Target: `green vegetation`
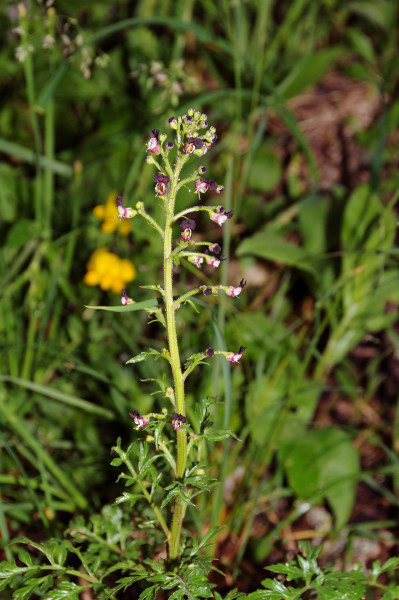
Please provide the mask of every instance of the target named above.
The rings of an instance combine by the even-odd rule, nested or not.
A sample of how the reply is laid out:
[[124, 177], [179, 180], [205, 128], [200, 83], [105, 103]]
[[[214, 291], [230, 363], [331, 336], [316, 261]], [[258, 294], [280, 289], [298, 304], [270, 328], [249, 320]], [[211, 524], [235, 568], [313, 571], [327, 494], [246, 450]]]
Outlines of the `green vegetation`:
[[[5, 0], [0, 9], [0, 99], [0, 284], [0, 600], [77, 598], [154, 599], [215, 598], [397, 600], [397, 500], [399, 488], [398, 343], [399, 272], [396, 243], [398, 184], [396, 149], [399, 128], [397, 22], [397, 1], [201, 0], [157, 1], [31, 0], [23, 4]], [[176, 197], [176, 213], [182, 217], [189, 205], [222, 206], [235, 214], [220, 227], [209, 219], [207, 210], [194, 213], [197, 224], [192, 239], [220, 245], [226, 258], [217, 269], [197, 266], [175, 254], [174, 294], [186, 300], [175, 314], [181, 365], [190, 376], [185, 384], [188, 444], [195, 457], [182, 478], [176, 471], [173, 430], [163, 419], [170, 408], [172, 379], [166, 357], [162, 304], [162, 240], [154, 223], [165, 223], [164, 205], [154, 193], [154, 167], [144, 163], [151, 128], [168, 131], [168, 118], [186, 113], [191, 106], [207, 114], [219, 137], [213, 151], [192, 160], [193, 169], [205, 164], [208, 177], [224, 186], [224, 195], [194, 195], [194, 183], [187, 182]], [[188, 505], [180, 542], [167, 557], [165, 541], [176, 501]], [[123, 196], [123, 205], [148, 211], [143, 218], [117, 220], [116, 194]], [[128, 413], [137, 410], [140, 415], [157, 414], [146, 429], [137, 428]], [[239, 364], [229, 364], [221, 354], [246, 346]], [[248, 283], [234, 299], [221, 292], [243, 280]], [[192, 289], [219, 288], [219, 294], [189, 295]], [[134, 304], [120, 305], [120, 292], [125, 287]], [[215, 357], [204, 358], [206, 348], [216, 348]], [[175, 224], [174, 248], [182, 230]], [[153, 498], [162, 513], [154, 517]]]

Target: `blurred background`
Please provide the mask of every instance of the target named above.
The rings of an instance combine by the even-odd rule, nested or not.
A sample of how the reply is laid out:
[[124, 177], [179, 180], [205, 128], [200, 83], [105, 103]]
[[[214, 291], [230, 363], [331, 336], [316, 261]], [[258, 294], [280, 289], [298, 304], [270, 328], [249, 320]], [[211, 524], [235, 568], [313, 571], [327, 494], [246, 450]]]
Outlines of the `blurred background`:
[[[399, 376], [398, 347], [399, 268], [395, 244], [397, 220], [399, 101], [398, 5], [396, 1], [340, 0], [145, 0], [69, 0], [17, 2], [2, 0], [0, 11], [0, 280], [0, 484], [0, 529], [3, 542], [21, 534], [39, 537], [60, 536], [73, 514], [98, 512], [118, 495], [115, 469], [109, 467], [111, 447], [119, 435], [126, 444], [135, 436], [127, 413], [135, 408], [143, 412], [168, 406], [163, 391], [170, 375], [160, 362], [151, 361], [125, 366], [126, 360], [150, 346], [159, 350], [165, 346], [164, 329], [144, 312], [121, 314], [91, 311], [84, 306], [119, 304], [121, 288], [137, 301], [154, 297], [144, 286], [160, 282], [161, 249], [157, 235], [140, 220], [117, 221], [115, 194], [123, 194], [127, 207], [141, 200], [154, 218], [163, 218], [153, 191], [154, 167], [145, 164], [146, 142], [153, 127], [169, 133], [168, 119], [193, 107], [206, 113], [220, 136], [215, 148], [197, 163], [207, 166], [207, 176], [225, 186], [224, 207], [236, 214], [222, 229], [201, 216], [197, 221], [196, 237], [219, 243], [228, 259], [218, 271], [182, 263], [176, 271], [177, 294], [201, 284], [237, 285], [243, 277], [248, 283], [238, 299], [208, 297], [194, 306], [183, 305], [177, 315], [183, 358], [211, 346], [237, 351], [241, 345], [248, 347], [239, 365], [232, 368], [218, 356], [188, 379], [189, 419], [198, 398], [216, 397], [215, 425], [232, 430], [241, 440], [209, 445], [207, 458], [221, 484], [199, 502], [201, 512], [192, 511], [188, 526], [198, 533], [211, 524], [223, 523], [215, 551], [225, 576], [213, 575], [220, 589], [255, 590], [267, 564], [291, 559], [303, 538], [323, 545], [323, 562], [346, 568], [397, 554], [397, 514], [399, 426], [397, 409]], [[178, 201], [181, 209], [194, 201], [193, 190], [183, 190]], [[208, 194], [202, 201], [217, 205], [221, 200]]]

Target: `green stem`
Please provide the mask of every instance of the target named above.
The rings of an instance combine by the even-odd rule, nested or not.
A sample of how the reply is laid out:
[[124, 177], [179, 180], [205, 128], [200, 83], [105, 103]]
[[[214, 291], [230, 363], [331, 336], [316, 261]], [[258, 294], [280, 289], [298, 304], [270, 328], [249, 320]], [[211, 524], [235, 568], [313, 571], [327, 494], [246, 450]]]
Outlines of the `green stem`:
[[138, 205], [135, 205], [139, 215], [143, 217], [152, 227], [158, 231], [162, 238], [164, 237], [164, 233], [158, 223], [145, 211], [143, 206], [139, 205], [142, 203], [138, 203]]
[[[44, 172], [44, 191], [43, 195], [44, 209], [43, 214], [46, 233], [49, 233], [51, 228], [51, 220], [54, 197], [54, 172], [48, 167]], [[55, 142], [54, 120], [55, 118], [55, 104], [53, 99], [50, 100], [45, 113], [45, 123], [44, 127], [45, 131], [45, 158], [53, 162], [55, 154], [54, 150]]]
[[[175, 204], [180, 172], [187, 157], [178, 155], [176, 160], [175, 167], [171, 181], [170, 191], [168, 199], [169, 210], [166, 214], [166, 218], [164, 238], [164, 254], [163, 258], [164, 268], [164, 294], [167, 331], [169, 346], [170, 360], [174, 383], [176, 412], [185, 416], [184, 387], [176, 330], [175, 315], [175, 307], [173, 297], [173, 271], [172, 242]], [[181, 528], [186, 508], [185, 504], [176, 499], [174, 510], [169, 547], [169, 558], [174, 559], [178, 556], [180, 543]], [[184, 476], [187, 460], [187, 435], [184, 428], [177, 431], [177, 447], [176, 478], [181, 480]]]
[[193, 206], [195, 207], [190, 207], [178, 213], [174, 216], [174, 221], [178, 220], [180, 218], [184, 217], [189, 213], [199, 211], [208, 211], [208, 213], [214, 212], [214, 211], [216, 207], [202, 206]]

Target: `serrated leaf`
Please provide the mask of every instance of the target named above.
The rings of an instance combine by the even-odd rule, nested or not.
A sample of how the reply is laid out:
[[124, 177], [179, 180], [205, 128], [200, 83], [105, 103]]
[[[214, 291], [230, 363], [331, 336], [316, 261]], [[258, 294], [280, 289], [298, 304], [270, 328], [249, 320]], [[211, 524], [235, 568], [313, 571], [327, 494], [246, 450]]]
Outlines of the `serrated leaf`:
[[383, 573], [391, 571], [399, 568], [399, 557], [392, 557], [386, 561], [382, 567], [379, 560], [375, 561], [372, 566], [371, 574], [374, 580], [375, 580]]
[[287, 575], [287, 579], [290, 581], [294, 579], [299, 579], [302, 575], [302, 570], [296, 566], [292, 564], [277, 564], [266, 567], [267, 569], [273, 572]]
[[27, 551], [23, 549], [19, 549], [18, 552], [18, 557], [21, 562], [28, 566], [32, 566], [32, 560], [31, 556]]
[[51, 590], [49, 594], [47, 594], [45, 600], [80, 600], [80, 593], [87, 589], [89, 584], [83, 586], [79, 586], [72, 582], [62, 582], [55, 590]]
[[55, 540], [50, 540], [44, 547], [45, 553], [48, 559], [52, 564], [63, 565], [66, 559], [67, 555], [67, 551], [63, 543], [64, 542], [59, 542]]

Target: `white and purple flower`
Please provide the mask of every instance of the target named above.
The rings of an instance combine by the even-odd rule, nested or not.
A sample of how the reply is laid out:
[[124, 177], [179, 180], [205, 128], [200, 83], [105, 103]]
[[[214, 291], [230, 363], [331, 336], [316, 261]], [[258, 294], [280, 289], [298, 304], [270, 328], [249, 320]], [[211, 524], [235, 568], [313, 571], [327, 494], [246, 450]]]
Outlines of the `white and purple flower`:
[[210, 215], [210, 219], [214, 222], [220, 226], [221, 226], [229, 219], [231, 219], [234, 214], [234, 211], [232, 210], [228, 212], [225, 212], [223, 206], [219, 206], [216, 212], [211, 212]]
[[129, 417], [133, 418], [134, 422], [137, 426], [137, 430], [145, 426], [149, 423], [149, 418], [143, 417], [145, 416], [140, 416], [138, 410], [134, 410], [133, 412], [129, 412]]
[[186, 423], [186, 417], [180, 414], [176, 413], [175, 412], [172, 416], [172, 426], [175, 431], [177, 431], [180, 429], [181, 425]]
[[157, 196], [162, 196], [166, 195], [167, 191], [167, 189], [166, 185], [170, 180], [170, 178], [160, 173], [159, 173], [153, 177], [153, 179], [156, 183], [155, 187], [155, 191]]
[[124, 305], [134, 304], [134, 301], [129, 297], [128, 297], [126, 289], [123, 289], [121, 292], [121, 304]]
[[234, 363], [238, 363], [241, 358], [243, 354], [246, 349], [247, 348], [243, 346], [242, 345], [237, 353], [231, 352], [226, 354], [226, 359], [230, 362]]
[[243, 278], [238, 285], [239, 286], [233, 286], [229, 287], [225, 290], [227, 295], [231, 297], [235, 297], [239, 296], [242, 290], [245, 286], [246, 284], [246, 280], [245, 282]]
[[138, 213], [133, 208], [129, 207], [124, 207], [123, 205], [123, 201], [122, 196], [117, 196], [116, 202], [119, 214], [118, 217], [119, 219], [126, 218], [132, 218]]
[[187, 241], [191, 240], [192, 236], [192, 232], [196, 229], [196, 223], [194, 220], [188, 219], [186, 220], [185, 220], [180, 223], [180, 227], [182, 228], [181, 238], [183, 241]]
[[147, 143], [147, 150], [156, 155], [160, 154], [161, 150], [159, 143], [159, 135], [160, 131], [155, 129], [152, 129], [150, 133], [150, 139]]

